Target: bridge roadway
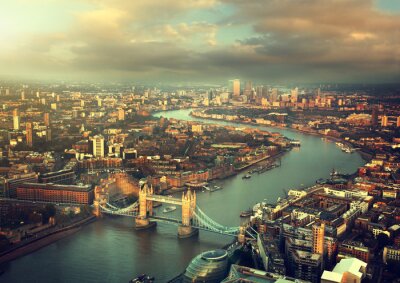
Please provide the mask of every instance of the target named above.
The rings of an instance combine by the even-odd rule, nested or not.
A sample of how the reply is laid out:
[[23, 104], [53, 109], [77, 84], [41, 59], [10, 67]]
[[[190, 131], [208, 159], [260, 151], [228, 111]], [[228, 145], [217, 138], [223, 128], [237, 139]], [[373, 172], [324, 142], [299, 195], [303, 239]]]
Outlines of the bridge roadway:
[[[190, 226], [197, 229], [224, 235], [233, 236], [237, 236], [239, 231], [239, 227], [226, 227], [216, 222], [209, 217], [198, 207], [196, 207], [191, 222]], [[103, 213], [122, 216], [133, 217], [137, 217], [138, 214], [136, 209], [137, 207], [137, 203], [125, 208], [120, 209], [110, 204], [106, 203], [106, 206], [99, 205]], [[154, 221], [166, 223], [176, 225], [182, 225], [182, 220], [156, 215], [152, 215], [147, 217]], [[180, 205], [182, 204], [181, 200], [172, 198], [166, 198], [162, 196], [151, 196], [149, 199], [157, 201]]]
[[178, 198], [169, 197], [158, 195], [151, 195], [146, 197], [146, 200], [148, 200], [165, 203], [171, 204], [178, 205], [182, 206], [182, 200]]

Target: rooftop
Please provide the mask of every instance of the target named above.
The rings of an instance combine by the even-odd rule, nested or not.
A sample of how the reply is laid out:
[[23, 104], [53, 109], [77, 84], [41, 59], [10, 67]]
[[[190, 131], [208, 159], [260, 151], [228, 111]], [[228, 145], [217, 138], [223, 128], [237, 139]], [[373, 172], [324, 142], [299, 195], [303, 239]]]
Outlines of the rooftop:
[[91, 185], [65, 185], [49, 183], [24, 183], [20, 185], [17, 187], [24, 188], [35, 188], [49, 190], [62, 190], [71, 191], [84, 192], [88, 192], [92, 190], [93, 189]]

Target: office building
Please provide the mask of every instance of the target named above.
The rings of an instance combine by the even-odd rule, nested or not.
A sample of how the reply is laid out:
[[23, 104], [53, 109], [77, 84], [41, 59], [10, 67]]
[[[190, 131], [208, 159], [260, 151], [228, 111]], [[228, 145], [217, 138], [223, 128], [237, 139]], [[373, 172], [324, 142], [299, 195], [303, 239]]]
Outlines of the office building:
[[101, 135], [97, 135], [92, 138], [92, 143], [93, 155], [96, 157], [104, 157], [105, 151], [104, 153], [105, 147], [104, 145], [105, 141], [105, 140], [103, 136]]
[[14, 109], [13, 112], [13, 129], [15, 130], [19, 130], [20, 128], [20, 118], [18, 109]]
[[233, 97], [239, 97], [240, 95], [240, 81], [239, 79], [235, 79], [230, 81], [230, 85], [231, 91], [233, 95]]
[[49, 125], [50, 127], [50, 117], [49, 113], [45, 112], [47, 113], [44, 113], [44, 125], [48, 127]]
[[86, 204], [90, 205], [93, 203], [94, 195], [94, 188], [90, 185], [63, 185], [48, 183], [43, 184], [41, 183], [25, 183], [20, 185], [17, 189], [17, 199], [23, 200], [36, 201], [50, 202], [61, 203], [69, 203]]
[[312, 253], [298, 250], [295, 250], [293, 254], [292, 253], [294, 265], [294, 277], [297, 278], [315, 283], [319, 282], [322, 270], [322, 264], [323, 256], [319, 254]]
[[32, 147], [33, 145], [33, 133], [32, 124], [31, 122], [27, 122], [26, 125], [26, 142], [27, 146]]

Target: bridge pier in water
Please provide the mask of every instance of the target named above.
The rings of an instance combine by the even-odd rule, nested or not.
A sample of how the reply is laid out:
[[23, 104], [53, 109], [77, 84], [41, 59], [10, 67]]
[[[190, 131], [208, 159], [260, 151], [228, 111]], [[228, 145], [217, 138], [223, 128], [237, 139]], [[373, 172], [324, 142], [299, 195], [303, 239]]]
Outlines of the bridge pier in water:
[[178, 237], [181, 238], [186, 238], [194, 236], [198, 234], [199, 230], [198, 229], [191, 226], [191, 224], [193, 217], [193, 213], [196, 207], [196, 196], [195, 192], [191, 192], [189, 189], [186, 194], [184, 193], [183, 192], [182, 199], [182, 223], [178, 228]]
[[153, 201], [147, 199], [147, 196], [149, 196], [153, 195], [153, 189], [151, 186], [150, 188], [146, 185], [144, 185], [141, 189], [140, 187], [139, 196], [139, 214], [135, 219], [135, 229], [140, 230], [147, 229], [153, 227], [155, 227], [157, 223], [155, 222], [150, 221], [149, 216], [153, 216]]

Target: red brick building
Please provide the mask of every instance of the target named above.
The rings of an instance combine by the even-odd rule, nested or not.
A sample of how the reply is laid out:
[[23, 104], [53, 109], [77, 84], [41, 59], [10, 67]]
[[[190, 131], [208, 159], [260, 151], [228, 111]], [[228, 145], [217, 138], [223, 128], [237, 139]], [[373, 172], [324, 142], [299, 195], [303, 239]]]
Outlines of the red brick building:
[[17, 189], [17, 199], [35, 201], [39, 201], [59, 203], [68, 203], [85, 204], [92, 205], [94, 198], [94, 188], [90, 185], [84, 185], [80, 186], [76, 185], [61, 185], [50, 183], [42, 184], [44, 183], [25, 183], [20, 185]]

